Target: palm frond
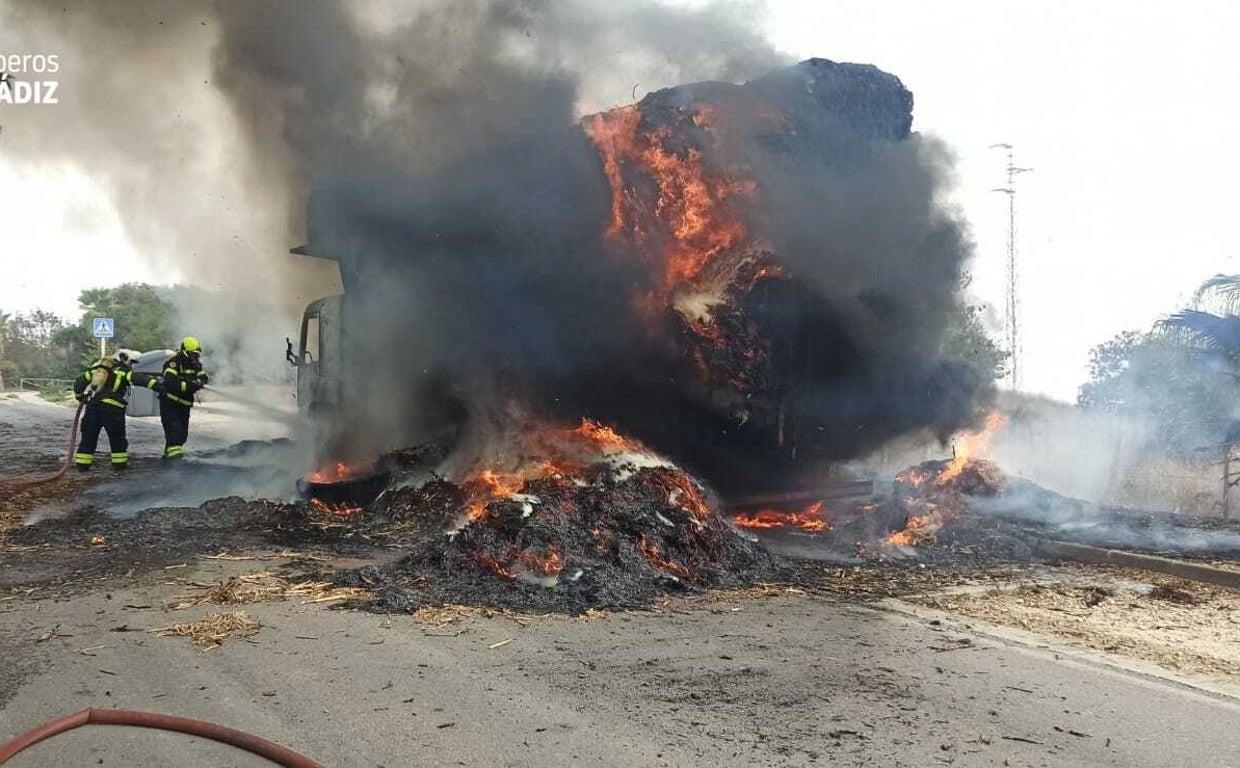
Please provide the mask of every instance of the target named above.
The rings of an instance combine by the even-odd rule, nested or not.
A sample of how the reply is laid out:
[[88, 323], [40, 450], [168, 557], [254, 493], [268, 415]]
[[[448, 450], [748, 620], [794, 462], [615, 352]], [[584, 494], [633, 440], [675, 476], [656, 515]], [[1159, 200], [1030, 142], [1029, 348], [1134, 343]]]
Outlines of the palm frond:
[[1194, 294], [1194, 304], [1199, 306], [1204, 303], [1208, 303], [1208, 308], [1217, 309], [1224, 314], [1235, 314], [1240, 313], [1240, 275], [1232, 275], [1218, 274], [1200, 285]]
[[1240, 356], [1240, 316], [1229, 315], [1221, 316], [1197, 310], [1184, 310], [1170, 316], [1159, 322], [1159, 327], [1173, 335], [1193, 340], [1210, 349], [1224, 353], [1230, 356]]

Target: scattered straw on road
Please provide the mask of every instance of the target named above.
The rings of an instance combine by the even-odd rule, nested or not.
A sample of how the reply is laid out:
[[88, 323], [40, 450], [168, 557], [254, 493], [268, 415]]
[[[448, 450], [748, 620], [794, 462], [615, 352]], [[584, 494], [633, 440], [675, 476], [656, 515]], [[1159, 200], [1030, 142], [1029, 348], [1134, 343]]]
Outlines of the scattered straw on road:
[[256, 620], [252, 619], [242, 612], [219, 612], [207, 614], [199, 621], [175, 624], [148, 630], [160, 636], [176, 636], [187, 637], [205, 649], [215, 648], [231, 637], [251, 638], [263, 626]]
[[173, 610], [182, 610], [206, 604], [224, 605], [251, 604], [301, 597], [306, 603], [322, 603], [365, 598], [370, 596], [365, 590], [351, 587], [343, 588], [333, 586], [330, 582], [314, 581], [293, 582], [271, 571], [262, 571], [242, 575], [211, 585], [193, 585], [200, 590], [193, 594], [178, 596], [177, 601], [168, 606]]

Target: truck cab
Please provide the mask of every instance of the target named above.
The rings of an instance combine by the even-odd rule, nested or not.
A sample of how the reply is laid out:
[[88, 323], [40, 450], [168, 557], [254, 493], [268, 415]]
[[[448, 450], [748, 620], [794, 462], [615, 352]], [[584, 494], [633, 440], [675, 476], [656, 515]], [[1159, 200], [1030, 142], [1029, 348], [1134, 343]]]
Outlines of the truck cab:
[[304, 310], [300, 328], [299, 341], [295, 350], [291, 340], [287, 341], [286, 359], [297, 369], [296, 397], [299, 409], [303, 414], [334, 410], [341, 402], [341, 343], [343, 294], [336, 294], [313, 301]]

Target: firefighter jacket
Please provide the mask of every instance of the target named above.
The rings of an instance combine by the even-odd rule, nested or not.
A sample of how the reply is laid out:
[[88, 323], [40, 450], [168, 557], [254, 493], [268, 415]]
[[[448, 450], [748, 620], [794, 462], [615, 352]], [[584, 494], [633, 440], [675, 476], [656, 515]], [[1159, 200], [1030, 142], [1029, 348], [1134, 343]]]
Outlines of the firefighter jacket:
[[127, 405], [127, 395], [131, 385], [148, 386], [150, 377], [142, 374], [134, 374], [129, 367], [120, 365], [108, 358], [98, 362], [75, 379], [73, 386], [74, 395], [89, 408], [116, 408], [124, 411]]
[[207, 383], [207, 377], [200, 363], [180, 354], [168, 360], [163, 371], [162, 388], [162, 397], [172, 402], [188, 407], [193, 407], [193, 395]]

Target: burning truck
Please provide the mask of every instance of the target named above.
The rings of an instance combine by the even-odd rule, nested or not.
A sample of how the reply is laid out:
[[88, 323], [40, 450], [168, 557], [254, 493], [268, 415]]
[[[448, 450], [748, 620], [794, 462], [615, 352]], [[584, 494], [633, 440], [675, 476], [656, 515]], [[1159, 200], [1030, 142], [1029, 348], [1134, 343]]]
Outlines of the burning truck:
[[742, 85], [707, 82], [660, 90], [633, 104], [594, 114], [551, 135], [513, 136], [512, 142], [416, 171], [362, 152], [338, 172], [327, 171], [309, 201], [309, 244], [293, 252], [336, 259], [346, 292], [309, 305], [291, 361], [299, 365], [298, 400], [324, 422], [324, 461], [368, 462], [386, 450], [450, 431], [456, 440], [446, 471], [460, 482], [520, 461], [514, 436], [543, 424], [572, 425], [584, 419], [613, 428], [672, 458], [724, 493], [780, 489], [813, 480], [829, 462], [859, 455], [898, 435], [921, 429], [945, 437], [974, 418], [993, 385], [990, 372], [942, 353], [968, 247], [962, 224], [940, 205], [942, 150], [911, 130], [912, 97], [896, 77], [870, 66], [811, 59]]
[[[309, 201], [309, 243], [293, 253], [333, 258], [346, 292], [310, 304], [290, 360], [298, 366], [298, 398], [320, 425], [322, 456], [302, 488], [322, 512], [351, 517], [368, 504], [386, 518], [406, 519], [418, 509], [439, 533], [407, 556], [397, 571], [421, 574], [478, 574], [566, 589], [586, 606], [666, 580], [707, 586], [771, 574], [772, 563], [720, 515], [729, 497], [758, 498], [819, 482], [832, 462], [857, 456], [898, 435], [922, 429], [944, 438], [976, 417], [993, 384], [992, 372], [946, 354], [944, 339], [959, 300], [962, 267], [969, 250], [962, 223], [941, 205], [943, 154], [938, 146], [911, 131], [912, 97], [897, 78], [874, 67], [812, 59], [742, 85], [708, 82], [670, 88], [564, 126], [523, 131], [427, 167], [362, 148], [322, 173]], [[391, 451], [437, 441], [446, 446], [431, 483], [384, 491]], [[805, 531], [827, 528], [823, 510], [810, 504], [795, 520]], [[753, 509], [760, 522], [786, 511]]]

